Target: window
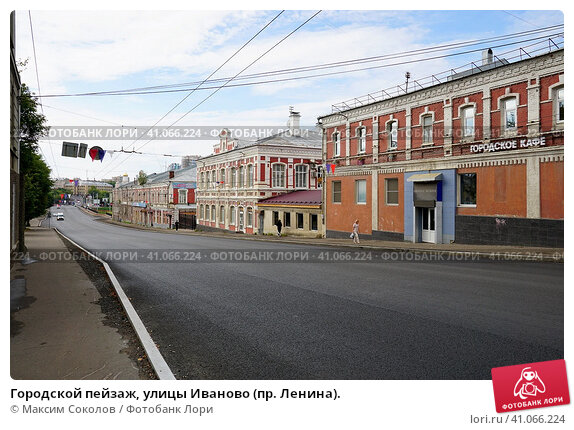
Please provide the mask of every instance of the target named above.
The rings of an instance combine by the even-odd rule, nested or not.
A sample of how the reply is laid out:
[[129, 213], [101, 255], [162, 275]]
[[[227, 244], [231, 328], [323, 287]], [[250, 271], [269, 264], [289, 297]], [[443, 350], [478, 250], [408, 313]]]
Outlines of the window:
[[286, 212], [284, 213], [285, 221], [284, 225], [286, 228], [290, 228], [291, 226], [291, 214], [290, 212]]
[[398, 121], [393, 121], [388, 124], [387, 128], [388, 134], [388, 145], [389, 149], [397, 149], [398, 143]]
[[252, 165], [248, 165], [247, 168], [247, 187], [252, 188], [253, 188], [254, 184], [254, 166]]
[[503, 120], [504, 130], [512, 130], [516, 129], [517, 125], [517, 103], [516, 98], [508, 98], [503, 101]]
[[334, 156], [340, 156], [340, 133], [338, 132], [334, 132], [336, 133], [333, 133], [332, 137], [334, 144]]
[[277, 188], [284, 188], [285, 186], [285, 165], [283, 164], [273, 164], [272, 169], [272, 187]]
[[231, 187], [236, 187], [237, 185], [237, 170], [236, 168], [232, 168], [231, 171]]
[[220, 175], [219, 180], [222, 186], [225, 185], [225, 179], [226, 181], [225, 174], [225, 169], [223, 168], [221, 169], [220, 170]]
[[386, 202], [387, 205], [399, 205], [399, 193], [398, 178], [387, 178], [385, 180]]
[[366, 190], [366, 180], [356, 180], [355, 183], [355, 195], [356, 203], [359, 204], [365, 204], [367, 203]]
[[476, 180], [476, 173], [464, 173], [459, 175], [459, 205], [465, 205], [476, 206], [476, 191], [477, 187]]
[[217, 187], [217, 181], [216, 174], [217, 174], [216, 170], [213, 170], [212, 173], [212, 187], [215, 188]]
[[272, 215], [273, 225], [276, 225], [278, 220], [279, 220], [279, 212], [277, 211], [273, 211]]
[[236, 219], [236, 208], [233, 206], [231, 206], [230, 209], [230, 223], [231, 225], [235, 225]]
[[200, 205], [199, 210], [199, 217], [200, 219], [204, 219], [204, 206], [202, 205]]
[[204, 181], [205, 179], [204, 172], [201, 172], [200, 177], [200, 187], [203, 188], [205, 184]]
[[298, 229], [302, 229], [304, 228], [303, 213], [296, 213], [297, 227]]
[[429, 144], [433, 142], [432, 124], [433, 124], [432, 116], [430, 115], [426, 115], [422, 117], [422, 123], [423, 139], [422, 143], [425, 144]]
[[221, 205], [223, 206], [220, 206], [220, 218], [219, 216], [220, 223], [224, 223], [225, 217], [225, 206]]
[[562, 87], [555, 90], [555, 108], [556, 122], [563, 122], [564, 120], [564, 87]]
[[244, 168], [242, 165], [239, 169], [239, 188], [243, 188], [244, 186]]
[[318, 215], [316, 214], [310, 214], [310, 230], [318, 230]]
[[248, 227], [252, 227], [253, 225], [253, 209], [251, 208], [247, 208], [247, 225]]
[[205, 207], [205, 220], [208, 221], [210, 220], [210, 207], [211, 206], [207, 205]]
[[474, 136], [475, 118], [475, 107], [467, 107], [461, 110], [462, 127], [463, 137], [470, 137]]
[[212, 205], [211, 210], [211, 221], [215, 221], [216, 219], [216, 206], [214, 205]]
[[358, 129], [357, 127], [358, 147], [358, 153], [364, 153], [366, 150], [366, 128], [364, 127], [359, 127]]
[[333, 181], [332, 184], [333, 185], [332, 198], [333, 203], [341, 203], [341, 181]]
[[298, 188], [307, 188], [308, 182], [308, 166], [306, 165], [296, 165], [295, 170], [295, 187]]
[[187, 189], [179, 189], [178, 192], [178, 203], [181, 204], [187, 204]]

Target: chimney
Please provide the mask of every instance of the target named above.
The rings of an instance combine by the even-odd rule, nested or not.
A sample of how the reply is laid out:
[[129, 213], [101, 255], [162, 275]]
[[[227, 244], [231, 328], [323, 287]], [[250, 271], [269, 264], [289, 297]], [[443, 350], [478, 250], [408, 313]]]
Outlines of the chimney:
[[482, 65], [488, 65], [493, 63], [493, 53], [492, 49], [489, 48], [488, 50], [484, 50], [482, 53]]
[[300, 126], [300, 113], [293, 110], [294, 108], [295, 107], [291, 106], [289, 108], [289, 114], [290, 112], [289, 119], [287, 125], [288, 126], [291, 133], [292, 134], [297, 135], [299, 134]]

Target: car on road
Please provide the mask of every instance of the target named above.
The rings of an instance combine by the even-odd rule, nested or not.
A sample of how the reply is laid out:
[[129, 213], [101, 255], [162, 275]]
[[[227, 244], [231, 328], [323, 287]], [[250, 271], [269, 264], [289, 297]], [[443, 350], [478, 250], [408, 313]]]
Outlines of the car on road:
[[56, 213], [55, 216], [56, 216], [56, 220], [59, 221], [64, 221], [64, 214], [62, 213]]

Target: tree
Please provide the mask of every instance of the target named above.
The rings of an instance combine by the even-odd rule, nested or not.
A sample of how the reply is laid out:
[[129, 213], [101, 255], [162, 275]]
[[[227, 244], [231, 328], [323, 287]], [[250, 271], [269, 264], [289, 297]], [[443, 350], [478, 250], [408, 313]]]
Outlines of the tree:
[[20, 99], [20, 161], [24, 207], [23, 223], [28, 224], [31, 219], [43, 215], [52, 202], [51, 191], [52, 182], [50, 178], [50, 169], [38, 153], [38, 140], [47, 134], [49, 129], [45, 124], [46, 120], [45, 116], [38, 112], [38, 105], [37, 100], [26, 85], [22, 83]]
[[147, 174], [142, 170], [141, 169], [138, 175], [138, 181], [139, 185], [144, 185], [146, 182], [147, 184]]

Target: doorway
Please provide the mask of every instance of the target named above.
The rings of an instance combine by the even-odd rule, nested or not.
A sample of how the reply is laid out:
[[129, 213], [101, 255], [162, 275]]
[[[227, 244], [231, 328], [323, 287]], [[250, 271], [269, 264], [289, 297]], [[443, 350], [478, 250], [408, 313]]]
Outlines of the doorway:
[[435, 207], [429, 208], [425, 207], [421, 209], [422, 227], [421, 234], [421, 238], [422, 242], [436, 243], [436, 232], [435, 211]]

